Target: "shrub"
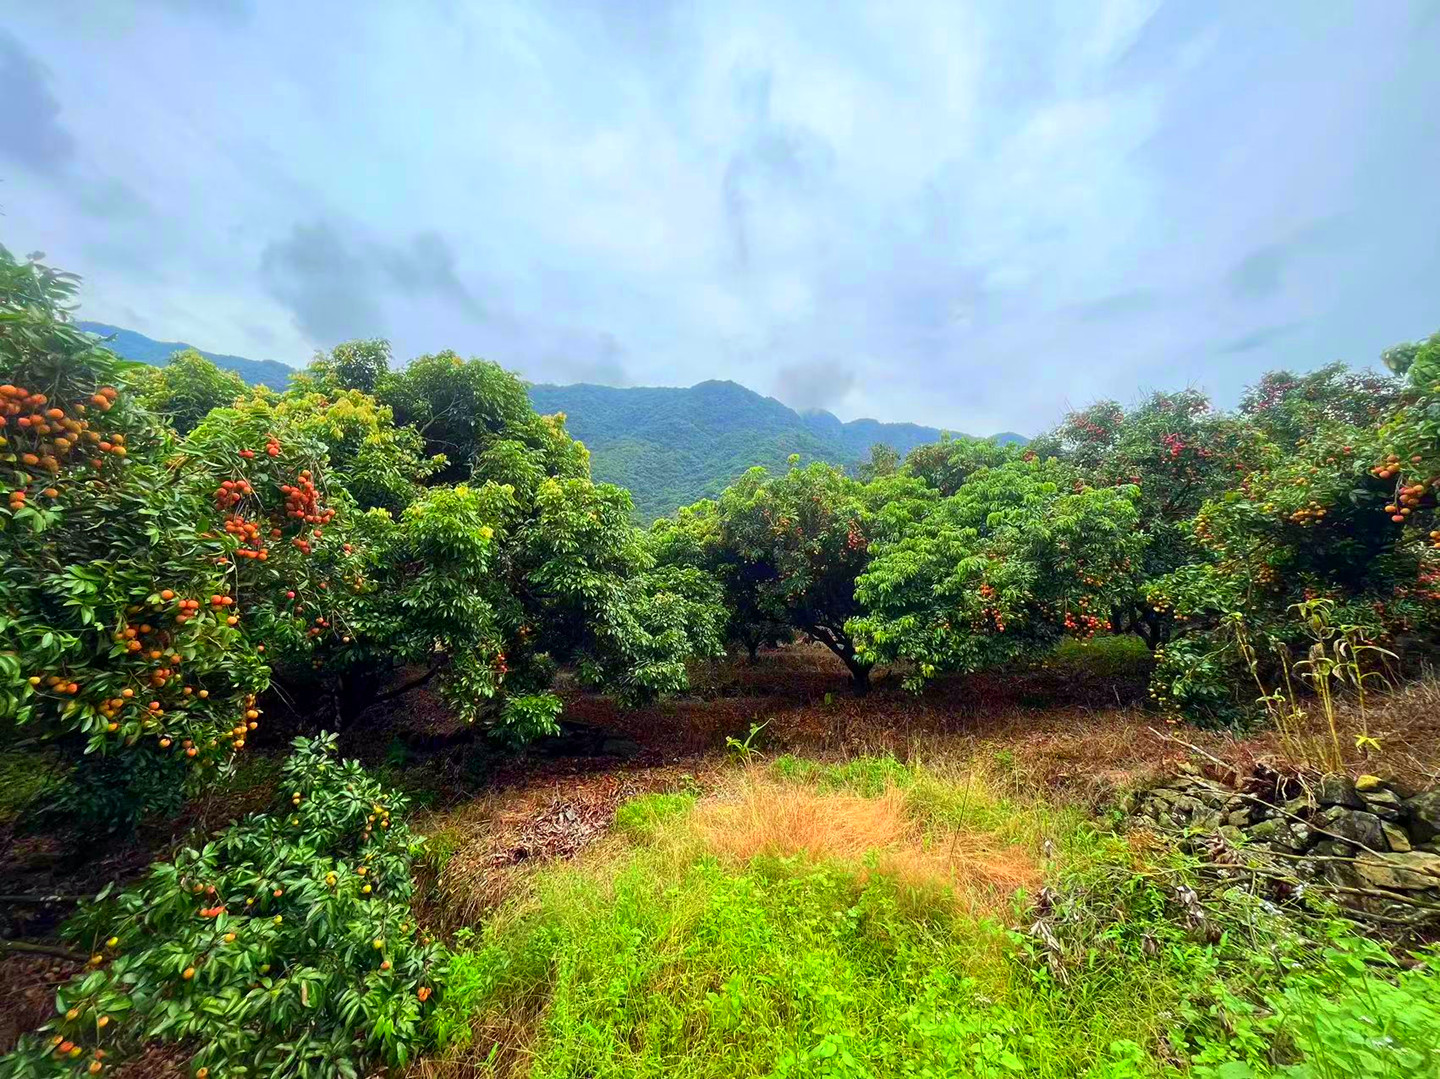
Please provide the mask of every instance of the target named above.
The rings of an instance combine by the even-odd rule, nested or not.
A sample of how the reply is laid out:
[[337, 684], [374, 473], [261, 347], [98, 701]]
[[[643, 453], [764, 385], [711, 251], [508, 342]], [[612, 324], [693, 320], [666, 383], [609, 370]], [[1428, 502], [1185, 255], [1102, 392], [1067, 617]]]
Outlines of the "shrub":
[[104, 893], [66, 928], [66, 935], [92, 952], [90, 969], [57, 992], [57, 1017], [22, 1042], [0, 1067], [7, 1079], [93, 1074], [156, 1041], [183, 1045], [198, 1076], [281, 1074], [310, 1077], [361, 1075], [373, 1063], [404, 1065], [420, 1048], [423, 1012], [443, 970], [443, 950], [425, 940], [410, 910], [411, 866], [422, 845], [403, 821], [407, 802], [366, 775], [357, 762], [334, 760], [334, 736], [300, 739], [283, 768], [278, 806], [233, 824], [199, 849], [185, 848], [170, 861], [156, 863], [139, 883], [112, 895]]

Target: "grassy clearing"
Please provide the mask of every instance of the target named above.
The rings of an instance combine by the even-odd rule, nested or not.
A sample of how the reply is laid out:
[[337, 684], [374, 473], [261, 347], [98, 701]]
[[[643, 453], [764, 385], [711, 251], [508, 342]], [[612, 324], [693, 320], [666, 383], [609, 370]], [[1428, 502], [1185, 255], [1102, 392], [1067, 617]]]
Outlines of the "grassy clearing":
[[580, 858], [536, 872], [475, 931], [464, 931], [435, 1027], [443, 1051], [421, 1067], [433, 1076], [948, 1076], [1121, 1077], [1179, 1075], [1218, 1079], [1440, 1075], [1438, 980], [1426, 965], [1403, 971], [1382, 950], [1323, 920], [1299, 926], [1241, 896], [1204, 910], [1184, 903], [1185, 863], [1160, 844], [1108, 834], [1079, 811], [1023, 796], [997, 769], [908, 767], [886, 756], [830, 765], [788, 757], [731, 773], [728, 789], [700, 799], [689, 793], [644, 795], [620, 806], [613, 835]]
[[1150, 652], [1142, 640], [1135, 635], [1123, 634], [1119, 635], [1102, 635], [1089, 639], [1063, 638], [1046, 661], [1046, 665], [1058, 669], [1074, 669], [1098, 676], [1114, 676], [1146, 670], [1153, 662]]

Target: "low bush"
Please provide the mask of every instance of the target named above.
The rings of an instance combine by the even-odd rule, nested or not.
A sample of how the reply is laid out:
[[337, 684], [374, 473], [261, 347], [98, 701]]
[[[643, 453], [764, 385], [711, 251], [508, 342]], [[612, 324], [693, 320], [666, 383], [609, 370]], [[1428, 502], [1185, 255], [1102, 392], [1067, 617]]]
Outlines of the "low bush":
[[199, 849], [184, 848], [172, 860], [156, 863], [143, 880], [84, 909], [66, 929], [67, 937], [91, 951], [90, 968], [57, 992], [57, 1015], [0, 1064], [0, 1076], [15, 1079], [96, 1074], [155, 1042], [182, 1046], [198, 1079], [240, 1076], [355, 1077], [374, 1064], [402, 1065], [413, 1059], [425, 1036], [423, 1014], [443, 972], [444, 952], [421, 933], [408, 904], [413, 890], [411, 869], [422, 843], [405, 824], [406, 801], [367, 776], [356, 762], [334, 759], [334, 737], [300, 738], [281, 772], [279, 806], [233, 824]]

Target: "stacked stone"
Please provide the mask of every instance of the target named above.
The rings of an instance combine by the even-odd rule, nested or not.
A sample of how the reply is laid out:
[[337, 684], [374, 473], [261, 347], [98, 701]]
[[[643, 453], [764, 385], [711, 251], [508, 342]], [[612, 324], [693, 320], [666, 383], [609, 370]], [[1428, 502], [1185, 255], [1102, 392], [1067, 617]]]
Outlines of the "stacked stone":
[[1132, 797], [1129, 809], [1138, 824], [1180, 836], [1188, 850], [1213, 853], [1219, 845], [1238, 861], [1280, 859], [1297, 878], [1329, 881], [1352, 889], [1384, 889], [1424, 903], [1440, 903], [1440, 788], [1412, 794], [1377, 776], [1328, 776], [1312, 791], [1278, 805], [1241, 794], [1190, 772]]

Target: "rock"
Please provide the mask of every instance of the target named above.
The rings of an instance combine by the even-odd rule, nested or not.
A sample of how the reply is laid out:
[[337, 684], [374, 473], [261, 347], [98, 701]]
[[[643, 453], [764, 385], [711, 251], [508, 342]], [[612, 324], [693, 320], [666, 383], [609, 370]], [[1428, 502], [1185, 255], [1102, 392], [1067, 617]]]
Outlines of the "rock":
[[1249, 833], [1253, 841], [1269, 841], [1275, 837], [1280, 828], [1280, 823], [1273, 819], [1262, 821], [1251, 828]]
[[1174, 803], [1185, 797], [1178, 791], [1171, 788], [1163, 787], [1153, 789], [1149, 793], [1153, 798], [1168, 803]]
[[1440, 787], [1421, 793], [1403, 803], [1409, 812], [1411, 820], [1410, 833], [1412, 840], [1423, 843], [1431, 841], [1440, 835]]
[[1440, 888], [1440, 855], [1411, 851], [1376, 855], [1363, 853], [1355, 860], [1355, 868], [1361, 879], [1371, 886], [1396, 890], [1410, 891]]
[[1323, 839], [1314, 846], [1310, 853], [1320, 857], [1350, 859], [1354, 853], [1349, 844], [1338, 840], [1328, 839]]
[[1321, 826], [1333, 835], [1371, 850], [1383, 852], [1389, 849], [1380, 819], [1372, 813], [1355, 810], [1337, 805], [1325, 810], [1321, 815]]
[[1251, 817], [1251, 811], [1247, 808], [1239, 808], [1229, 812], [1225, 818], [1228, 825], [1236, 827], [1244, 827], [1249, 824]]
[[1306, 817], [1317, 807], [1315, 801], [1306, 794], [1286, 802], [1283, 807], [1284, 812], [1293, 816]]
[[1379, 790], [1362, 792], [1361, 796], [1368, 811], [1386, 820], [1399, 820], [1402, 814], [1403, 807], [1400, 797], [1391, 790], [1383, 789]]
[[1385, 834], [1391, 851], [1398, 852], [1409, 852], [1412, 848], [1411, 842], [1405, 830], [1395, 823], [1383, 822], [1382, 829]]
[[1273, 838], [1273, 842], [1276, 847], [1295, 853], [1300, 853], [1306, 850], [1314, 839], [1314, 835], [1308, 826], [1300, 822], [1291, 821], [1287, 823], [1276, 822], [1280, 824]]
[[600, 745], [600, 755], [620, 757], [628, 759], [638, 756], [642, 751], [642, 747], [636, 742], [627, 738], [616, 736], [606, 737]]
[[1193, 790], [1192, 795], [1204, 805], [1218, 810], [1224, 807], [1227, 793], [1209, 785], [1200, 785]]
[[1244, 845], [1246, 841], [1246, 834], [1238, 827], [1230, 825], [1222, 825], [1218, 830], [1218, 832], [1230, 846], [1235, 847]]
[[1197, 799], [1183, 795], [1172, 803], [1174, 812], [1188, 816], [1193, 816], [1203, 811], [1203, 806]]
[[1195, 831], [1212, 832], [1219, 829], [1222, 819], [1219, 811], [1208, 807], [1200, 806], [1195, 811], [1190, 822], [1190, 828]]
[[1364, 803], [1357, 791], [1354, 783], [1347, 775], [1326, 775], [1321, 781], [1318, 793], [1318, 801], [1323, 806], [1342, 806], [1354, 809], [1364, 809]]
[[1382, 789], [1386, 785], [1380, 777], [1368, 774], [1357, 777], [1355, 781], [1355, 786], [1356, 790], [1363, 793]]

